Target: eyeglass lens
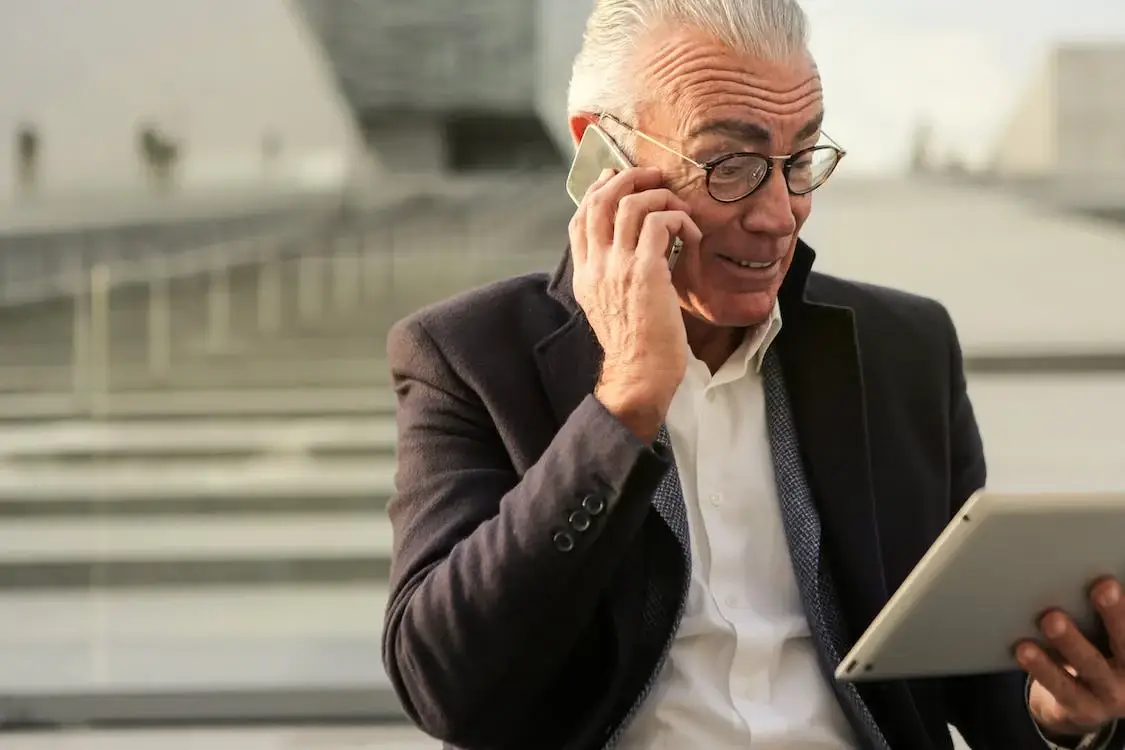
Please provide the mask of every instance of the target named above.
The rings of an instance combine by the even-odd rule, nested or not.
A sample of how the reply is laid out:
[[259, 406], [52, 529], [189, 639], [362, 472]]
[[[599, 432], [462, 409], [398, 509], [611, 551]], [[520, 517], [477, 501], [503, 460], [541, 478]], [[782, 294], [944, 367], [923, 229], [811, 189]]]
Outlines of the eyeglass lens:
[[[719, 201], [738, 200], [753, 192], [764, 180], [769, 170], [769, 159], [748, 153], [731, 156], [714, 165], [709, 174], [708, 188], [712, 196]], [[831, 173], [839, 158], [839, 152], [831, 147], [817, 147], [801, 152], [787, 162], [785, 171], [790, 191], [797, 194], [807, 193], [819, 187]]]

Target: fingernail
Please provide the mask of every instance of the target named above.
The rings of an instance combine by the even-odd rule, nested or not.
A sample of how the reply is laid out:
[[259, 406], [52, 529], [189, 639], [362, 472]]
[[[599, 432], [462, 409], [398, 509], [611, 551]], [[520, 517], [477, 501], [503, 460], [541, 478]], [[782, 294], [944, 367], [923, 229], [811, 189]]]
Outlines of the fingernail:
[[1099, 594], [1099, 603], [1104, 607], [1111, 607], [1117, 604], [1121, 595], [1121, 590], [1118, 582], [1113, 582], [1104, 585]]
[[1043, 628], [1044, 632], [1048, 637], [1055, 638], [1062, 636], [1066, 629], [1065, 619], [1060, 615], [1050, 615], [1043, 620]]
[[1019, 645], [1016, 651], [1016, 657], [1018, 662], [1022, 665], [1029, 665], [1034, 661], [1036, 654], [1036, 649], [1033, 645], [1026, 643]]

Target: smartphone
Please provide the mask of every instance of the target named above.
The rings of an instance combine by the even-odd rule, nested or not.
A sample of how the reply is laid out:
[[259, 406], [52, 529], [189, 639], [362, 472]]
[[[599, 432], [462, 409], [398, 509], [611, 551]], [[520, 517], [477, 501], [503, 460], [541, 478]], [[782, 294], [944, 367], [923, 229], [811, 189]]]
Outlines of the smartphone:
[[[579, 204], [589, 189], [605, 169], [623, 170], [633, 166], [628, 158], [599, 125], [592, 123], [586, 127], [571, 166], [566, 183], [567, 191], [575, 205]], [[683, 241], [677, 237], [672, 242], [667, 254], [670, 268], [674, 268], [683, 247]]]

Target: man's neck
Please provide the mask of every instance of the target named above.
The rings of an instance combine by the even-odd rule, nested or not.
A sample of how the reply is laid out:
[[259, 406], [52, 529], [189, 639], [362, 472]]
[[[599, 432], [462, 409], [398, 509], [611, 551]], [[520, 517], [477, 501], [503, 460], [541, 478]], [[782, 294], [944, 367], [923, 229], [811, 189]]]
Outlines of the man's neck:
[[705, 363], [712, 374], [716, 373], [738, 348], [744, 340], [747, 328], [727, 328], [715, 326], [685, 313], [684, 320], [688, 343], [695, 357]]

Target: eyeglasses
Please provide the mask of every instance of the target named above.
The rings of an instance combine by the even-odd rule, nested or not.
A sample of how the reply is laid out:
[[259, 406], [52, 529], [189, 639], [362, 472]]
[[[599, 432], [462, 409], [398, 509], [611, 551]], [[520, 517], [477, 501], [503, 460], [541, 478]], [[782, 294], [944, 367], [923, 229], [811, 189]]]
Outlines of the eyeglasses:
[[803, 149], [792, 154], [771, 156], [752, 152], [738, 152], [725, 154], [705, 162], [698, 162], [610, 114], [602, 113], [598, 117], [615, 123], [644, 140], [704, 171], [707, 191], [714, 200], [723, 203], [737, 202], [751, 195], [767, 182], [778, 164], [781, 168], [789, 193], [796, 196], [808, 194], [823, 185], [847, 153], [827, 135], [822, 135], [829, 143]]

